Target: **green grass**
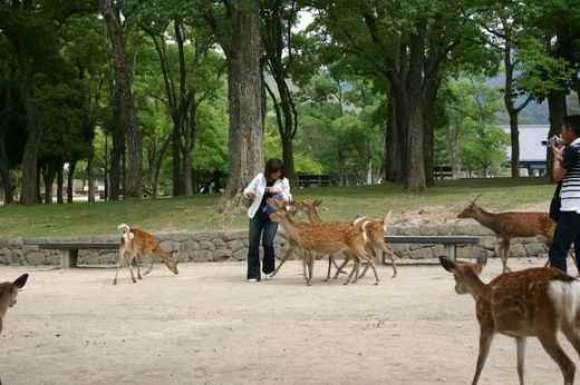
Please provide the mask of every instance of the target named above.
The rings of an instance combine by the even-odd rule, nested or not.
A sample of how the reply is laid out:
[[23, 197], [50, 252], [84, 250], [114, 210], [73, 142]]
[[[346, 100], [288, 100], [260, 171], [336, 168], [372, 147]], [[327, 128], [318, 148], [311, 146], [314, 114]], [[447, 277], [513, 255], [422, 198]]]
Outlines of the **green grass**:
[[[193, 198], [182, 198], [90, 204], [84, 203], [45, 206], [41, 205], [31, 207], [11, 206], [0, 208], [0, 236], [72, 236], [113, 234], [118, 223], [126, 223], [154, 231], [202, 231], [246, 227], [247, 219], [241, 210], [225, 218], [217, 213], [218, 196], [197, 196]], [[529, 205], [545, 203], [551, 198], [554, 187], [543, 180], [523, 178], [519, 180], [503, 179], [469, 180], [442, 182], [422, 193], [410, 193], [399, 186], [389, 184], [380, 186], [306, 189], [293, 191], [296, 198], [322, 198], [325, 210], [320, 214], [327, 220], [351, 219], [357, 215], [381, 216], [389, 210], [396, 214], [411, 210], [416, 211], [425, 208], [457, 212], [478, 193], [482, 194], [480, 201], [482, 205], [494, 210], [507, 210]]]

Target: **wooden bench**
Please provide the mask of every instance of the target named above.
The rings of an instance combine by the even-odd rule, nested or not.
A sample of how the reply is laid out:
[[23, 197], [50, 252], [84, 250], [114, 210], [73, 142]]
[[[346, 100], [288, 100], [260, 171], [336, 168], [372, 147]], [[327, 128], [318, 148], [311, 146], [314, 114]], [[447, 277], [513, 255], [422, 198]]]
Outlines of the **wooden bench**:
[[119, 246], [119, 243], [108, 242], [106, 243], [41, 243], [37, 245], [41, 249], [58, 250], [62, 250], [61, 259], [61, 268], [66, 269], [77, 267], [78, 263], [78, 252], [82, 249], [113, 250], [117, 250]]
[[[446, 247], [448, 253], [448, 257], [454, 260], [456, 259], [457, 251], [458, 246], [474, 245], [479, 243], [480, 238], [476, 236], [385, 236], [385, 241], [389, 244], [425, 244], [434, 245], [438, 244], [443, 245]], [[386, 264], [385, 256], [383, 256], [383, 263]]]

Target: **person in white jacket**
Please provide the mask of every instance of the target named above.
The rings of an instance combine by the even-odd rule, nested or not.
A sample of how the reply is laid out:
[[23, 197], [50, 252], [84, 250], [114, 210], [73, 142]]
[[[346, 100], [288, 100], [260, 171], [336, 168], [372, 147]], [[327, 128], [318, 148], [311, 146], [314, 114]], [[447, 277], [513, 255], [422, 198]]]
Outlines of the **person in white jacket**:
[[287, 203], [291, 202], [290, 184], [284, 173], [283, 161], [276, 159], [271, 159], [266, 162], [265, 171], [256, 175], [243, 192], [244, 197], [252, 201], [248, 209], [249, 223], [249, 247], [247, 259], [248, 266], [247, 271], [247, 279], [251, 282], [258, 282], [263, 278], [260, 269], [259, 247], [261, 239], [264, 252], [262, 268], [263, 277], [268, 280], [275, 269], [275, 262], [274, 239], [279, 225], [268, 218], [271, 211], [269, 200], [273, 199]]

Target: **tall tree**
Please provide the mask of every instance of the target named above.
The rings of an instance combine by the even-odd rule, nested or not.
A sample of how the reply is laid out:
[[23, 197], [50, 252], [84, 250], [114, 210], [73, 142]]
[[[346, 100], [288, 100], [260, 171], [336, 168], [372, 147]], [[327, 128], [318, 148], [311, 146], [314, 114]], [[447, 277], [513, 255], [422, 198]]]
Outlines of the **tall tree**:
[[[121, 21], [121, 10], [117, 1], [113, 0], [100, 0], [100, 9], [106, 25], [113, 52], [113, 61], [115, 88], [115, 104], [113, 112], [113, 124], [118, 126], [119, 131], [126, 136], [128, 160], [127, 189], [124, 194], [128, 197], [140, 198], [142, 194], [142, 151], [141, 134], [136, 119], [134, 99], [131, 87], [131, 81], [129, 63], [126, 51], [126, 40]], [[114, 181], [113, 190], [118, 181]]]
[[262, 77], [261, 70], [262, 44], [258, 2], [253, 0], [234, 2], [224, 1], [217, 5], [212, 2], [204, 7], [204, 17], [217, 39], [226, 56], [228, 71], [229, 133], [228, 141], [229, 165], [229, 173], [224, 198], [232, 201], [234, 205], [238, 204], [241, 197], [241, 191], [262, 168], [263, 159], [262, 152]]
[[265, 86], [273, 104], [279, 133], [282, 145], [282, 155], [286, 170], [292, 182], [295, 178], [294, 155], [294, 148], [293, 141], [296, 135], [298, 127], [298, 114], [293, 95], [288, 82], [294, 57], [293, 50], [293, 34], [292, 29], [296, 22], [299, 9], [296, 1], [276, 0], [263, 1], [261, 9], [262, 33], [266, 63], [268, 70], [276, 84], [276, 90], [265, 81]]

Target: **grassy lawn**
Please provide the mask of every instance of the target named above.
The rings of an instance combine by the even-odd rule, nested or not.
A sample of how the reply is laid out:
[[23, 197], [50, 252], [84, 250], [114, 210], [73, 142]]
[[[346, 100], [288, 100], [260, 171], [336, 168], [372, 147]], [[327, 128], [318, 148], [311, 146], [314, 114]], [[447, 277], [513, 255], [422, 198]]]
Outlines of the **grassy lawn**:
[[[120, 223], [126, 223], [154, 231], [202, 231], [229, 228], [245, 228], [247, 219], [241, 210], [225, 218], [217, 213], [218, 196], [197, 196], [192, 198], [182, 198], [90, 204], [84, 203], [45, 206], [41, 205], [30, 207], [11, 206], [0, 208], [0, 236], [70, 236], [111, 234], [116, 232], [116, 226]], [[481, 193], [480, 201], [483, 206], [495, 210], [507, 210], [544, 204], [551, 198], [554, 187], [543, 180], [523, 178], [519, 180], [504, 179], [468, 180], [441, 182], [423, 193], [409, 193], [399, 186], [389, 184], [369, 187], [326, 188], [294, 190], [295, 198], [321, 198], [325, 209], [320, 215], [329, 220], [350, 219], [358, 215], [382, 216], [390, 209], [396, 215], [423, 209], [456, 213], [474, 196]]]

